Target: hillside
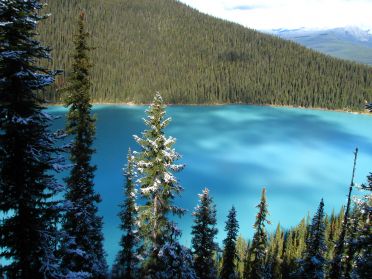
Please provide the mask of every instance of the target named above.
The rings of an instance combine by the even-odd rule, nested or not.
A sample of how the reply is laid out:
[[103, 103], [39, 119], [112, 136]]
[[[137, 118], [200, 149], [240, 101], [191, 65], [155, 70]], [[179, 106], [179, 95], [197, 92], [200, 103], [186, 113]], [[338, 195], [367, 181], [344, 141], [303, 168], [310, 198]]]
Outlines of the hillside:
[[355, 28], [334, 28], [336, 29], [322, 30], [308, 30], [304, 29], [290, 30], [274, 30], [271, 32], [282, 38], [292, 40], [300, 44], [326, 54], [343, 59], [355, 61], [359, 63], [371, 65], [372, 67], [372, 34], [370, 34], [366, 31]]
[[[80, 10], [84, 10], [88, 17], [87, 25], [92, 34], [92, 43], [96, 49], [91, 53], [94, 62], [93, 77], [94, 86], [93, 99], [97, 102], [150, 102], [155, 91], [160, 91], [168, 103], [242, 103], [290, 105], [311, 107], [342, 108], [358, 110], [362, 108], [365, 100], [372, 100], [372, 68], [332, 58], [310, 50], [293, 43], [248, 29], [236, 24], [231, 23], [202, 14], [174, 0], [65, 0], [63, 1], [48, 1], [49, 5], [45, 11], [53, 13], [51, 17], [40, 26], [41, 39], [53, 49], [53, 67], [65, 70], [65, 75], [69, 72], [71, 60], [73, 34], [77, 26], [77, 16]], [[58, 87], [63, 87], [65, 76], [60, 76], [57, 82]], [[51, 93], [52, 100], [58, 101], [55, 94]]]

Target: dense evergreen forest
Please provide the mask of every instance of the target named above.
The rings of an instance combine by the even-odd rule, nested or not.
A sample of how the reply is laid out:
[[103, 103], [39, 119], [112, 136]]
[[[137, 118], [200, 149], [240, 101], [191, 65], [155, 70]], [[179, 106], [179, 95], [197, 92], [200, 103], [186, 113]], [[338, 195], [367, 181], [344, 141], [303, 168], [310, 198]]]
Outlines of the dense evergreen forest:
[[[372, 68], [332, 58], [302, 47], [297, 44], [251, 30], [244, 27], [202, 14], [175, 0], [65, 0], [63, 1], [49, 1], [46, 10], [54, 15], [40, 25], [41, 40], [53, 49], [53, 57], [52, 68], [65, 70], [64, 75], [57, 77], [57, 88], [63, 87], [72, 66], [73, 35], [76, 30], [76, 19], [80, 9], [87, 13], [87, 27], [93, 36], [91, 44], [96, 48], [92, 53], [92, 59], [96, 65], [92, 72], [93, 87], [92, 98], [94, 102], [121, 102], [150, 103], [154, 91], [159, 91], [167, 103], [187, 104], [236, 103], [288, 105], [336, 109], [362, 110], [365, 100], [372, 100]], [[60, 103], [62, 95], [51, 93], [51, 99]]]
[[[199, 196], [199, 202], [193, 213], [192, 249], [185, 247], [178, 241], [181, 233], [176, 223], [185, 214], [185, 210], [177, 206], [176, 200], [184, 190], [176, 175], [185, 165], [178, 163], [180, 157], [174, 146], [176, 139], [165, 134], [165, 130], [172, 120], [166, 116], [166, 106], [161, 95], [157, 93], [147, 111], [146, 130], [134, 139], [138, 145], [138, 151], [128, 151], [128, 163], [124, 171], [124, 183], [123, 202], [118, 210], [123, 234], [119, 246], [120, 250], [111, 272], [107, 266], [103, 248], [102, 219], [98, 213], [99, 194], [94, 191], [94, 173], [97, 167], [92, 164], [93, 144], [95, 137], [95, 120], [91, 111], [91, 93], [94, 84], [90, 78], [92, 66], [90, 55], [93, 51], [88, 42], [89, 36], [85, 29], [86, 20], [84, 12], [80, 12], [74, 44], [72, 71], [64, 88], [66, 105], [69, 109], [65, 131], [51, 132], [49, 128], [54, 118], [44, 110], [47, 102], [39, 93], [54, 83], [57, 73], [39, 65], [41, 60], [49, 59], [49, 50], [35, 39], [37, 23], [46, 18], [38, 14], [43, 7], [38, 0], [0, 0], [0, 217], [0, 277], [8, 279], [104, 279], [109, 278], [190, 279], [207, 278], [236, 279], [306, 278], [310, 279], [337, 278], [368, 279], [371, 273], [372, 261], [371, 201], [372, 173], [367, 176], [367, 183], [359, 186], [360, 194], [355, 196], [354, 175], [358, 152], [356, 148], [347, 203], [340, 213], [327, 216], [324, 211], [325, 201], [321, 200], [314, 216], [303, 219], [297, 227], [284, 231], [279, 224], [274, 234], [270, 235], [266, 229], [270, 210], [264, 188], [258, 204], [253, 239], [247, 242], [239, 233], [238, 214], [233, 205], [227, 216], [225, 225], [226, 237], [221, 248], [216, 243], [216, 206], [209, 190], [205, 189]], [[70, 169], [63, 183], [56, 180], [55, 173]], [[68, 135], [71, 140], [69, 144], [61, 146], [59, 141]], [[366, 107], [372, 113], [372, 103]], [[68, 152], [70, 164], [65, 162]]]
[[199, 196], [199, 202], [192, 213], [193, 218], [191, 249], [179, 244], [180, 231], [171, 215], [178, 215], [177, 221], [181, 222], [185, 211], [175, 205], [174, 199], [184, 191], [175, 174], [185, 166], [175, 163], [180, 157], [174, 148], [175, 139], [165, 135], [164, 129], [170, 124], [171, 119], [166, 117], [166, 108], [161, 96], [157, 94], [147, 111], [146, 128], [140, 137], [134, 135], [134, 139], [139, 145], [139, 151], [128, 151], [128, 162], [124, 170], [124, 195], [120, 213], [122, 235], [119, 252], [111, 271], [112, 278], [120, 279], [124, 278], [233, 279], [247, 279], [298, 278], [309, 279], [340, 278], [367, 279], [372, 267], [372, 233], [370, 224], [371, 210], [372, 173], [369, 175], [367, 184], [356, 187], [354, 177], [357, 162], [358, 148], [354, 153], [354, 163], [351, 169], [351, 184], [343, 189], [348, 195], [347, 202], [337, 214], [333, 211], [329, 216], [324, 209], [326, 200], [321, 199], [314, 216], [306, 216], [293, 228], [286, 229], [277, 224], [275, 232], [270, 233], [265, 226], [270, 223], [269, 219], [269, 207], [266, 196], [266, 189], [263, 188], [261, 198], [258, 204], [253, 238], [249, 240], [239, 233], [238, 213], [233, 205], [226, 218], [225, 225], [226, 236], [221, 246], [215, 242], [217, 232], [216, 205], [213, 200], [213, 194], [206, 187]]

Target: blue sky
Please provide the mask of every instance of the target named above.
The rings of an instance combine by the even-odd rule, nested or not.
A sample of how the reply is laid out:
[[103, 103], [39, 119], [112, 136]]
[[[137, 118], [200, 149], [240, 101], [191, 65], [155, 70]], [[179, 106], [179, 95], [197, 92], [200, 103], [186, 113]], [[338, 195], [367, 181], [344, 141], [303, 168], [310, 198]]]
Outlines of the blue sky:
[[279, 28], [287, 28], [291, 29], [304, 27], [311, 29], [321, 29], [350, 26], [355, 26], [367, 30], [372, 30], [372, 0], [179, 0], [182, 2], [203, 12], [217, 17], [236, 22], [248, 27], [260, 30], [267, 30]]

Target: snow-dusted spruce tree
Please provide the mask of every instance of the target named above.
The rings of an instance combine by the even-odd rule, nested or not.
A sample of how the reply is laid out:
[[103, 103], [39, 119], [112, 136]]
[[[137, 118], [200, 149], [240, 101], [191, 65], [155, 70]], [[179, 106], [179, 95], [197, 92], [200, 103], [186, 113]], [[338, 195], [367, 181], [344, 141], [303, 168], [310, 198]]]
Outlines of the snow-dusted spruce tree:
[[177, 237], [181, 234], [174, 223], [170, 219], [170, 214], [181, 216], [184, 214], [184, 210], [174, 205], [174, 200], [176, 196], [180, 194], [183, 189], [173, 174], [179, 171], [185, 166], [175, 163], [180, 157], [173, 147], [175, 140], [174, 138], [165, 136], [164, 130], [171, 120], [170, 118], [164, 119], [165, 111], [165, 106], [159, 93], [157, 93], [154, 98], [152, 103], [147, 111], [148, 117], [144, 121], [148, 129], [142, 133], [142, 137], [134, 136], [135, 140], [141, 147], [141, 151], [137, 154], [136, 163], [139, 177], [137, 181], [140, 187], [140, 197], [144, 202], [139, 208], [139, 214], [140, 234], [143, 242], [141, 247], [143, 260], [141, 262], [141, 269], [142, 275], [151, 278], [159, 278], [160, 274], [169, 268], [169, 261], [175, 260], [171, 258], [166, 261], [164, 259], [165, 251], [173, 251], [183, 254], [184, 248], [178, 249]]
[[357, 158], [358, 152], [358, 148], [355, 149], [354, 155], [354, 159], [351, 182], [349, 187], [348, 198], [343, 221], [342, 225], [341, 232], [336, 243], [333, 260], [332, 259], [331, 266], [329, 276], [332, 278], [341, 278], [343, 275], [343, 271], [344, 267], [343, 263], [343, 259], [345, 256], [345, 248], [346, 234], [348, 230], [349, 224], [349, 217], [351, 206], [351, 197], [352, 191], [354, 184], [354, 178]]
[[154, 276], [144, 276], [147, 278], [170, 279], [199, 279], [197, 276], [193, 267], [193, 259], [191, 251], [187, 247], [183, 246], [176, 241], [171, 241], [163, 245], [160, 250], [158, 255], [159, 257], [159, 263], [163, 268], [155, 273]]
[[117, 279], [130, 279], [138, 278], [138, 262], [137, 250], [139, 241], [138, 230], [138, 217], [136, 201], [137, 191], [135, 183], [135, 174], [134, 157], [131, 150], [129, 148], [127, 158], [127, 165], [124, 171], [126, 182], [124, 193], [125, 197], [125, 201], [122, 203], [119, 215], [121, 222], [120, 229], [124, 232], [120, 242], [120, 250], [118, 253], [112, 272], [112, 278]]
[[105, 278], [107, 273], [107, 269], [103, 247], [102, 218], [97, 215], [98, 210], [97, 205], [101, 200], [99, 194], [95, 193], [93, 180], [96, 167], [91, 164], [91, 158], [94, 151], [92, 146], [95, 135], [95, 120], [91, 115], [90, 93], [91, 83], [89, 79], [89, 70], [91, 66], [88, 55], [91, 48], [87, 45], [88, 35], [84, 28], [85, 20], [84, 13], [81, 12], [78, 23], [78, 32], [75, 41], [75, 50], [73, 66], [68, 86], [66, 89], [68, 95], [66, 99], [66, 105], [69, 109], [67, 116], [66, 132], [73, 137], [71, 144], [70, 155], [70, 159], [73, 165], [69, 175], [66, 179], [67, 187], [67, 192], [65, 196], [68, 205], [63, 221], [63, 228], [65, 235], [62, 245], [62, 265], [68, 277], [77, 278]]
[[50, 59], [49, 49], [42, 46], [35, 38], [38, 23], [46, 17], [39, 14], [42, 7], [41, 1], [1, 0], [0, 5], [0, 213], [1, 217], [0, 226], [0, 261], [3, 261], [0, 272], [2, 278], [56, 278], [60, 275], [59, 262], [55, 255], [55, 247], [58, 240], [58, 232], [55, 225], [58, 219], [61, 205], [56, 196], [62, 189], [51, 175], [51, 171], [61, 169], [63, 160], [54, 144], [59, 134], [50, 134], [49, 127], [52, 117], [43, 110], [45, 101], [38, 93], [54, 82], [55, 73], [39, 66], [41, 59]]
[[209, 191], [206, 187], [200, 195], [199, 193], [199, 203], [198, 205], [193, 213], [194, 217], [194, 224], [192, 227], [192, 243], [194, 259], [194, 267], [198, 278], [213, 279], [217, 277], [217, 273], [214, 258], [218, 246], [214, 239], [218, 232], [216, 225], [217, 222], [216, 217], [216, 207], [211, 196], [209, 195]]
[[250, 278], [261, 279], [266, 278], [266, 272], [265, 261], [267, 254], [267, 234], [265, 228], [265, 223], [271, 224], [267, 219], [268, 211], [267, 207], [266, 194], [266, 190], [267, 189], [263, 188], [260, 202], [257, 206], [258, 210], [258, 214], [256, 216], [256, 220], [254, 225], [255, 233], [252, 241], [251, 254], [251, 271]]
[[239, 228], [238, 222], [236, 218], [236, 211], [234, 205], [229, 212], [227, 218], [225, 229], [227, 233], [226, 237], [223, 241], [224, 246], [222, 262], [222, 268], [220, 274], [220, 279], [233, 279], [237, 278], [236, 266], [235, 264], [237, 256], [236, 249], [236, 244], [237, 236]]
[[322, 198], [317, 211], [312, 220], [312, 223], [310, 227], [309, 235], [307, 240], [306, 247], [304, 254], [304, 258], [300, 268], [301, 268], [300, 273], [302, 277], [301, 278], [321, 279], [325, 278], [325, 263], [326, 265], [325, 255], [327, 248], [325, 240], [325, 234], [324, 211], [324, 203]]

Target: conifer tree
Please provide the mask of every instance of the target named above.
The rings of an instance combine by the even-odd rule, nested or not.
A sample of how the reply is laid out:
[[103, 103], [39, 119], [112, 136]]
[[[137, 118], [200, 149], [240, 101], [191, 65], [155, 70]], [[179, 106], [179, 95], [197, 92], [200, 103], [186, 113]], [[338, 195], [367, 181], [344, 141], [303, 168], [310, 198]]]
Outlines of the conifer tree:
[[350, 208], [351, 204], [351, 197], [352, 191], [354, 184], [354, 179], [358, 149], [357, 147], [354, 153], [354, 159], [352, 175], [351, 181], [349, 189], [348, 198], [343, 221], [341, 232], [335, 247], [334, 256], [333, 260], [331, 264], [330, 273], [330, 278], [341, 278], [343, 271], [343, 259], [345, 252], [345, 246], [346, 232], [348, 231], [349, 215]]
[[158, 262], [162, 268], [157, 270], [154, 276], [150, 275], [145, 276], [145, 278], [174, 279], [201, 279], [197, 277], [193, 266], [193, 259], [192, 255], [191, 250], [180, 244], [176, 241], [172, 241], [164, 244], [161, 248], [158, 255]]
[[326, 223], [326, 243], [328, 248], [327, 251], [327, 257], [326, 255], [327, 260], [329, 260], [333, 258], [334, 250], [334, 243], [338, 242], [337, 241], [337, 238], [339, 234], [337, 234], [337, 217], [335, 214], [334, 210], [332, 210], [332, 212], [329, 218], [326, 217], [326, 220], [328, 220], [328, 223]]
[[251, 270], [252, 252], [251, 242], [249, 240], [247, 246], [246, 250], [247, 252], [244, 261], [244, 265], [243, 276], [242, 278], [246, 279], [250, 278]]
[[120, 243], [121, 249], [118, 254], [113, 269], [113, 278], [118, 279], [129, 279], [138, 277], [137, 270], [138, 259], [137, 252], [137, 247], [139, 242], [138, 235], [138, 217], [136, 201], [137, 190], [135, 187], [135, 180], [134, 157], [131, 150], [129, 148], [127, 159], [127, 166], [124, 172], [126, 179], [125, 192], [124, 190], [125, 200], [121, 206], [121, 210], [119, 214], [121, 221], [120, 227], [124, 234], [121, 239]]
[[284, 244], [283, 261], [282, 266], [282, 276], [285, 278], [289, 278], [292, 271], [297, 269], [294, 268], [295, 262], [295, 260], [293, 256], [293, 248], [294, 244], [293, 237], [293, 230], [290, 230], [290, 231], [286, 233]]
[[[359, 250], [358, 256], [356, 262], [356, 267], [352, 274], [354, 275], [354, 278], [361, 278], [372, 275], [372, 228], [371, 224], [372, 208], [371, 203], [372, 205], [372, 172], [367, 177], [368, 181], [366, 185], [362, 185], [363, 190], [367, 191], [367, 193], [362, 200], [358, 202], [358, 207], [362, 213], [363, 222], [361, 227], [359, 230], [359, 236], [356, 245]], [[367, 105], [367, 109], [372, 113], [372, 103]]]
[[70, 159], [73, 165], [69, 175], [66, 180], [68, 188], [65, 197], [69, 204], [63, 222], [63, 228], [65, 235], [62, 246], [62, 263], [67, 275], [71, 277], [75, 276], [101, 278], [105, 278], [107, 271], [107, 267], [105, 259], [105, 254], [103, 249], [102, 218], [98, 216], [98, 210], [97, 205], [101, 200], [100, 195], [94, 192], [94, 172], [97, 167], [91, 164], [91, 160], [94, 150], [92, 147], [95, 135], [95, 120], [91, 115], [90, 93], [91, 83], [89, 78], [91, 65], [89, 58], [89, 52], [91, 49], [88, 45], [89, 34], [85, 30], [85, 16], [82, 12], [79, 17], [78, 26], [78, 31], [74, 42], [75, 46], [74, 60], [73, 67], [68, 87], [65, 89], [68, 94], [65, 105], [69, 108], [67, 116], [67, 123], [66, 130], [69, 135], [73, 137], [70, 153]]
[[[167, 100], [177, 104], [196, 103], [245, 103], [286, 105], [361, 110], [363, 99], [372, 100], [372, 72], [370, 67], [329, 57], [301, 46], [218, 19], [209, 17], [184, 6], [180, 1], [162, 0], [63, 0], [48, 1], [49, 10], [58, 14], [53, 21], [40, 29], [43, 37], [56, 49], [55, 53], [60, 54], [71, 47], [71, 19], [80, 7], [86, 8], [92, 16], [91, 21], [94, 28], [97, 50], [94, 55], [97, 62], [92, 74], [93, 78], [97, 81], [93, 97], [95, 101], [147, 103], [151, 101], [153, 88], [157, 88]], [[67, 55], [56, 55], [56, 64], [69, 69], [71, 60]]]
[[325, 237], [324, 210], [324, 203], [322, 198], [319, 206], [317, 211], [313, 218], [308, 237], [305, 250], [303, 264], [301, 272], [303, 278], [320, 279], [325, 278], [325, 272], [324, 272], [326, 260], [325, 259], [326, 248]]
[[237, 258], [235, 263], [238, 275], [238, 278], [244, 278], [244, 269], [247, 256], [249, 251], [248, 250], [249, 244], [244, 238], [241, 234], [237, 237], [236, 246]]
[[347, 238], [345, 242], [346, 254], [345, 259], [345, 263], [344, 278], [346, 279], [350, 279], [352, 274], [353, 268], [355, 264], [355, 260], [354, 260], [356, 252], [357, 252], [357, 245], [354, 245], [358, 242], [354, 241], [358, 238], [358, 229], [359, 229], [362, 222], [362, 216], [361, 212], [356, 208], [358, 207], [354, 207], [353, 211], [350, 218], [349, 223], [347, 234]]
[[[363, 189], [370, 193], [364, 197], [364, 200], [357, 205], [362, 209], [364, 220], [364, 226], [360, 230], [360, 234], [359, 238], [357, 242], [358, 247], [364, 247], [359, 250], [359, 255], [357, 259], [355, 271], [352, 273], [357, 277], [362, 278], [363, 275], [369, 276], [372, 272], [372, 228], [370, 224], [371, 223], [372, 209], [372, 193], [371, 195], [372, 187], [372, 172], [367, 176], [368, 181], [367, 184], [362, 186], [362, 190]], [[368, 110], [372, 113], [372, 102], [366, 106]]]
[[362, 197], [356, 200], [356, 205], [360, 215], [359, 225], [357, 229], [357, 237], [352, 240], [355, 258], [355, 265], [351, 273], [351, 278], [358, 279], [369, 278], [372, 273], [372, 228], [371, 224], [372, 208], [372, 174], [371, 172], [367, 178], [368, 180], [367, 184], [362, 184], [361, 189], [364, 193]]
[[234, 205], [229, 212], [227, 218], [225, 229], [227, 235], [223, 242], [224, 244], [224, 248], [222, 262], [222, 267], [220, 275], [220, 279], [232, 279], [237, 278], [237, 274], [236, 270], [235, 261], [237, 256], [236, 249], [236, 244], [237, 236], [239, 228], [238, 222], [236, 218], [236, 211]]
[[55, 254], [55, 247], [59, 237], [55, 224], [59, 217], [58, 213], [61, 209], [61, 205], [56, 196], [62, 189], [51, 174], [53, 170], [60, 171], [63, 167], [63, 159], [57, 154], [62, 150], [55, 147], [55, 140], [60, 136], [56, 133], [52, 135], [49, 131], [49, 127], [52, 117], [44, 111], [46, 101], [38, 93], [54, 82], [55, 73], [39, 65], [43, 59], [49, 59], [49, 49], [43, 46], [36, 39], [36, 28], [40, 21], [47, 17], [39, 14], [43, 6], [38, 0], [21, 1], [17, 0], [1, 0], [0, 5], [0, 198], [0, 262], [1, 260], [0, 273], [2, 278], [57, 278], [60, 274], [59, 262]]
[[251, 278], [258, 278], [256, 279], [266, 278], [265, 262], [267, 254], [267, 236], [265, 228], [265, 223], [271, 224], [267, 219], [268, 212], [266, 198], [266, 190], [267, 189], [263, 188], [262, 193], [261, 200], [257, 207], [259, 209], [254, 226], [255, 232], [252, 243], [252, 251], [251, 274]]
[[282, 258], [283, 252], [284, 238], [284, 234], [281, 228], [279, 223], [278, 225], [275, 232], [275, 233], [271, 239], [270, 242], [268, 254], [268, 260], [270, 267], [271, 278], [277, 279], [281, 279], [282, 277]]
[[216, 219], [216, 208], [212, 198], [209, 194], [209, 191], [206, 187], [200, 195], [199, 193], [199, 205], [195, 209], [193, 214], [194, 218], [194, 224], [192, 227], [192, 243], [194, 259], [194, 266], [196, 274], [199, 278], [212, 279], [217, 277], [216, 267], [213, 258], [217, 249], [217, 245], [214, 240], [215, 237], [218, 231], [216, 227], [217, 220]]
[[148, 129], [143, 132], [142, 137], [134, 136], [135, 139], [140, 146], [142, 150], [137, 154], [136, 163], [139, 176], [138, 182], [140, 187], [140, 197], [145, 203], [139, 206], [139, 214], [140, 234], [143, 241], [142, 246], [142, 255], [144, 259], [142, 262], [142, 273], [152, 278], [158, 273], [163, 271], [168, 267], [164, 265], [164, 260], [160, 258], [159, 254], [163, 246], [172, 243], [177, 246], [176, 240], [181, 233], [174, 223], [169, 218], [169, 214], [180, 216], [184, 215], [184, 210], [174, 205], [174, 198], [181, 193], [183, 189], [173, 174], [179, 171], [185, 166], [175, 163], [181, 156], [174, 150], [175, 138], [164, 136], [164, 130], [171, 120], [170, 118], [164, 119], [165, 111], [165, 106], [159, 93], [157, 93], [152, 103], [147, 111], [148, 117], [144, 121]]
[[296, 275], [298, 270], [299, 260], [303, 254], [306, 248], [306, 243], [308, 232], [308, 218], [303, 218], [298, 226], [288, 232], [284, 242], [284, 248], [282, 268], [282, 278], [290, 278]]

